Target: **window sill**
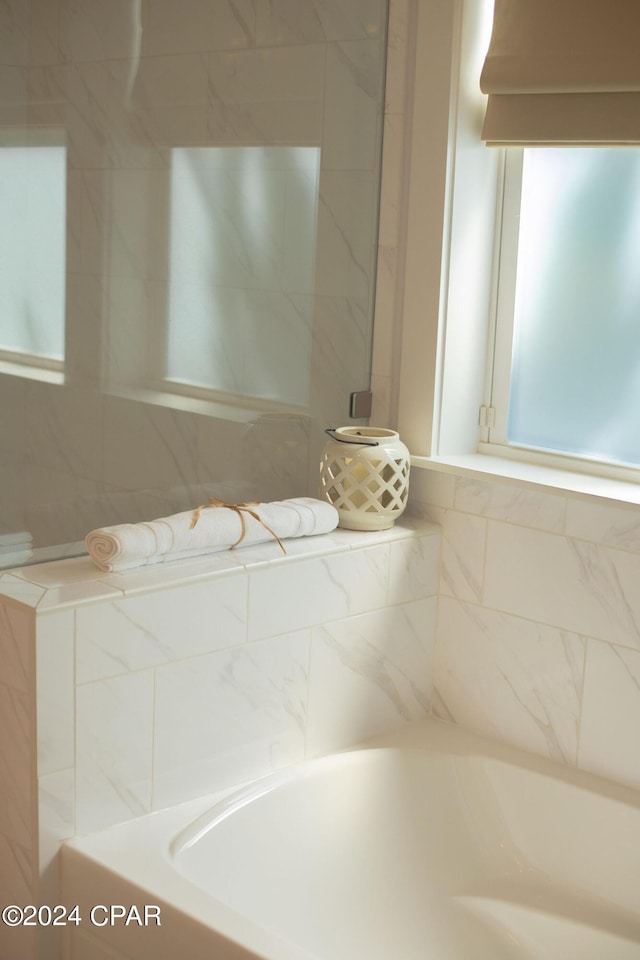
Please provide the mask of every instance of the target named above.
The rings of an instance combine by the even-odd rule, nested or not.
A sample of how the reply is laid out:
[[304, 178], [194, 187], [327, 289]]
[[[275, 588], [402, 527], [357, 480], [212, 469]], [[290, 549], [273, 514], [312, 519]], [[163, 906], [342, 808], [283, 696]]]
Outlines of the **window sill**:
[[107, 389], [110, 395], [137, 402], [170, 408], [200, 415], [215, 417], [221, 420], [234, 421], [245, 424], [261, 414], [258, 408], [252, 409], [194, 396], [143, 386], [111, 385]]
[[568, 494], [620, 504], [640, 505], [640, 484], [583, 473], [573, 472], [525, 462], [478, 453], [465, 455], [437, 457], [411, 456], [411, 468], [430, 470], [460, 476], [474, 477], [480, 479], [492, 479], [523, 484], [559, 494]]
[[0, 359], [0, 374], [61, 385], [65, 384], [65, 375], [63, 370], [51, 369], [45, 366], [39, 366]]

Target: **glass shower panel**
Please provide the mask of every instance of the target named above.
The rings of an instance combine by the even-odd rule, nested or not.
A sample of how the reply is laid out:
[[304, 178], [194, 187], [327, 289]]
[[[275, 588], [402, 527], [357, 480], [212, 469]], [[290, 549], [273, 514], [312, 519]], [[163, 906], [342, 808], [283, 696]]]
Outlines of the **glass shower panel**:
[[13, 258], [11, 274], [0, 294], [0, 567], [82, 553], [85, 534], [101, 525], [149, 520], [198, 505], [213, 495], [229, 500], [268, 500], [317, 493], [317, 465], [324, 427], [349, 421], [349, 394], [369, 387], [375, 279], [388, 0], [292, 0], [270, 5], [247, 0], [46, 0], [10, 0], [12, 15], [4, 24], [0, 59], [5, 95], [0, 101], [0, 181], [11, 167], [14, 187], [0, 198], [2, 253]]

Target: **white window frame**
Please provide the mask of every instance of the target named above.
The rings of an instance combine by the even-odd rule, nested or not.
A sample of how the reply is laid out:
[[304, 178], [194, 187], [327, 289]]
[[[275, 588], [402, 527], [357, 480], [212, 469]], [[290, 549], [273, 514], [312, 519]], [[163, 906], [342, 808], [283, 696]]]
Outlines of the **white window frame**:
[[439, 4], [418, 0], [414, 35], [416, 43], [412, 107], [406, 124], [411, 133], [406, 197], [406, 237], [401, 350], [398, 382], [397, 425], [417, 462], [471, 455], [477, 453], [479, 408], [487, 403], [484, 360], [488, 342], [492, 292], [495, 230], [501, 151], [486, 149], [479, 136], [486, 103], [477, 84], [491, 26], [492, 0], [458, 0]]
[[480, 410], [478, 451], [488, 455], [518, 459], [543, 466], [636, 482], [640, 481], [640, 466], [619, 464], [604, 459], [510, 441], [507, 436], [514, 328], [520, 214], [523, 174], [524, 149], [512, 147], [502, 151], [504, 158], [501, 173], [499, 228], [496, 238], [496, 291], [494, 299], [494, 316], [490, 318], [490, 333], [487, 354], [486, 403]]
[[[65, 383], [66, 351], [66, 304], [63, 303], [63, 337], [64, 345], [62, 358], [54, 357], [44, 353], [34, 353], [18, 348], [0, 347], [0, 373], [24, 378], [60, 384]], [[7, 147], [35, 148], [42, 147], [67, 148], [64, 134], [57, 128], [43, 128], [36, 131], [31, 131], [29, 141], [25, 141], [24, 132], [21, 128], [5, 131], [5, 142], [0, 148]], [[65, 182], [65, 194], [67, 188]]]
[[519, 232], [518, 228], [521, 194], [524, 150], [516, 148], [503, 151], [499, 188], [500, 208], [498, 213], [495, 246], [496, 267], [494, 273], [495, 290], [492, 303], [487, 354], [486, 394], [489, 404], [479, 416], [479, 446], [510, 445], [507, 440], [508, 412], [511, 372]]
[[[408, 111], [409, 147], [405, 207], [406, 241], [396, 424], [412, 453], [412, 465], [444, 472], [499, 477], [555, 489], [640, 504], [640, 471], [565, 454], [494, 442], [479, 423], [492, 404], [493, 381], [501, 376], [485, 363], [494, 353], [499, 265], [495, 244], [499, 244], [503, 201], [505, 150], [486, 146], [479, 138], [486, 102], [479, 90], [478, 80], [489, 37], [494, 0], [459, 0], [436, 4], [426, 0], [417, 0], [413, 102]], [[512, 349], [510, 339], [501, 339], [496, 358]], [[504, 262], [501, 293], [505, 303], [515, 295], [506, 292]], [[497, 428], [506, 431], [506, 419], [496, 419]], [[507, 418], [506, 405], [501, 404], [501, 418]], [[507, 197], [507, 209], [514, 209], [511, 197]]]

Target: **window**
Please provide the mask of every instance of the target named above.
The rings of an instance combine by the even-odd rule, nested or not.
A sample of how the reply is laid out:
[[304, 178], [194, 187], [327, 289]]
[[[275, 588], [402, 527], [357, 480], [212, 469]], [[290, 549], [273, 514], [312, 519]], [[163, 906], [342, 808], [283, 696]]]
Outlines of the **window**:
[[3, 146], [0, 150], [0, 262], [3, 268], [0, 274], [0, 359], [36, 366], [61, 369], [64, 355], [65, 315], [66, 148], [61, 145]]
[[538, 451], [615, 464], [640, 466], [640, 148], [537, 148], [529, 149], [507, 148], [498, 288], [496, 336], [492, 375], [491, 412], [486, 438], [494, 453], [507, 446], [523, 451]]
[[[640, 146], [487, 146], [482, 137], [487, 99], [480, 96], [479, 79], [489, 43], [493, 3], [479, 0], [465, 5], [460, 25], [451, 7], [437, 21], [430, 7], [421, 7], [416, 29], [416, 85], [420, 90], [412, 112], [407, 207], [407, 236], [397, 424], [417, 466], [502, 475], [569, 489], [602, 492], [635, 502], [640, 462], [640, 234]], [[452, 76], [450, 111], [443, 117], [435, 97], [426, 110], [424, 89], [441, 90]], [[437, 56], [451, 37], [451, 58]], [[633, 481], [635, 490], [616, 484], [616, 480]]]
[[164, 386], [192, 394], [194, 386], [238, 402], [244, 396], [306, 407], [309, 395], [320, 162], [320, 148], [305, 146], [176, 147], [172, 150], [169, 240], [168, 328]]

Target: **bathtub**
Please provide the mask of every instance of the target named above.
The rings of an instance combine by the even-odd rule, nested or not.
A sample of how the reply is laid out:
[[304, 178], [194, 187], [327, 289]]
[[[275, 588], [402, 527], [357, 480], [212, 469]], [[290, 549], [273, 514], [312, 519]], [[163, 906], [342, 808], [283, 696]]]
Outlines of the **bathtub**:
[[[311, 761], [244, 786], [140, 818], [65, 844], [62, 853], [63, 890], [68, 907], [77, 905], [83, 923], [68, 926], [66, 956], [74, 960], [121, 958], [136, 960], [410, 960], [640, 960], [640, 797], [631, 790], [464, 733], [452, 726], [429, 719], [342, 753]], [[132, 918], [107, 913], [110, 906], [135, 907]]]

